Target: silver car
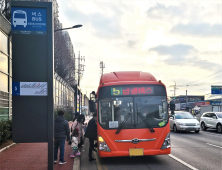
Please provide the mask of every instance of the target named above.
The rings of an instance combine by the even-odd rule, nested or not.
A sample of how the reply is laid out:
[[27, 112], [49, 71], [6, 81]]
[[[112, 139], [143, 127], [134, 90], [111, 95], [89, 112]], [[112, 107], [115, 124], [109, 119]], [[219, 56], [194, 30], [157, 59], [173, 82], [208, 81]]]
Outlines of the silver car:
[[175, 133], [179, 131], [195, 131], [195, 133], [199, 133], [200, 128], [200, 124], [189, 112], [183, 111], [176, 111], [173, 113], [175, 114], [170, 116], [170, 127]]
[[216, 130], [220, 133], [222, 133], [222, 112], [207, 112], [203, 113], [203, 114], [200, 119], [201, 127], [201, 129], [205, 131], [207, 128], [211, 128], [218, 129]]

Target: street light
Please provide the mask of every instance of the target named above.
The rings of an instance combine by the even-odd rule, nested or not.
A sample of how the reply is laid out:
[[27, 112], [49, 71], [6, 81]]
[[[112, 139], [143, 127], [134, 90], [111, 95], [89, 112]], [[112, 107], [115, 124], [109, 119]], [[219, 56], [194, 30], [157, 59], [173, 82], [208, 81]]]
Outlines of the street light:
[[82, 27], [82, 25], [75, 25], [72, 27], [66, 28], [54, 30], [54, 32], [65, 30], [70, 29]]

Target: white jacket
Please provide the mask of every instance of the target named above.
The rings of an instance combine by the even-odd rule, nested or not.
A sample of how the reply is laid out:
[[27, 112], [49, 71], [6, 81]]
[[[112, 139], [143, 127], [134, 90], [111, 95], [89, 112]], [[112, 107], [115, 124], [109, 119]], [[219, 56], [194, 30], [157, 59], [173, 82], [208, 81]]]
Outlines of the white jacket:
[[71, 147], [78, 147], [78, 137], [73, 136], [72, 138], [72, 142]]
[[71, 131], [73, 132], [76, 127], [79, 129], [78, 142], [79, 144], [81, 140], [80, 141], [81, 137], [84, 141], [84, 129], [85, 125], [81, 125], [83, 124], [76, 121], [78, 120], [75, 120], [71, 127]]

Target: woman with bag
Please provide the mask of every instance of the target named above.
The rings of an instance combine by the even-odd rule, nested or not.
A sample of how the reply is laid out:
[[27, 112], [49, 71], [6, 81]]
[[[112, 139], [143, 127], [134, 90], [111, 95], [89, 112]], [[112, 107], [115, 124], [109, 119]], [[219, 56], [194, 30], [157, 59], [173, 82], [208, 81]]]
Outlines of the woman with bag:
[[78, 128], [79, 129], [78, 138], [78, 147], [79, 149], [82, 145], [84, 141], [83, 142], [84, 129], [84, 125], [82, 124], [84, 117], [85, 116], [81, 114], [74, 122], [71, 127], [71, 132], [73, 132], [75, 128]]

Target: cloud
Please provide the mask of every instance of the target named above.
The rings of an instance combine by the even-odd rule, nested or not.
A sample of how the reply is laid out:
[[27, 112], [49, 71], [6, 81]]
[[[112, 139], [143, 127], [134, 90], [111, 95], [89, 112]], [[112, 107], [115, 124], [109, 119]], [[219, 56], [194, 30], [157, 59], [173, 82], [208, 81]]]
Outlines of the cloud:
[[167, 17], [168, 18], [172, 16], [175, 17], [175, 16], [178, 17], [182, 15], [183, 14], [182, 11], [185, 11], [187, 7], [186, 4], [182, 4], [179, 6], [173, 6], [171, 5], [167, 6], [163, 4], [159, 3], [155, 3], [157, 4], [153, 7], [149, 8], [149, 10], [147, 10], [147, 16], [150, 18], [159, 19], [163, 19]]
[[120, 23], [118, 17], [118, 15], [110, 16], [105, 16], [98, 12], [87, 14], [84, 13], [78, 10], [71, 8], [73, 7], [68, 5], [65, 7], [67, 7], [65, 11], [64, 12], [64, 16], [65, 14], [66, 18], [69, 18], [69, 23], [78, 23], [83, 25], [83, 27], [87, 25], [89, 26], [90, 25], [93, 27], [94, 31], [92, 29], [92, 33], [94, 33], [97, 37], [102, 38], [120, 38], [121, 36], [121, 32]]
[[194, 47], [190, 45], [180, 44], [174, 44], [176, 45], [168, 46], [164, 45], [160, 45], [156, 47], [150, 49], [149, 51], [155, 51], [158, 55], [167, 56], [169, 57], [163, 61], [167, 63], [167, 64], [171, 64], [179, 61], [180, 62], [187, 60], [187, 56], [192, 53], [197, 51]]
[[219, 70], [221, 67], [221, 65], [215, 62], [205, 60], [201, 57], [198, 55], [201, 54], [208, 53], [216, 55], [219, 52], [214, 52], [210, 51], [206, 52], [200, 52], [193, 47], [194, 46], [183, 44], [178, 44], [170, 46], [161, 45], [150, 49], [149, 51], [153, 51], [157, 53], [158, 55], [162, 56], [166, 56], [168, 57], [162, 60], [164, 63], [168, 65], [181, 66], [181, 68], [184, 66], [188, 66], [192, 68], [199, 68], [201, 69], [210, 71], [210, 72]]
[[203, 23], [195, 24], [190, 23], [188, 24], [178, 24], [175, 26], [171, 28], [170, 32], [174, 34], [179, 34], [183, 36], [188, 36], [186, 35], [193, 36], [199, 36], [208, 38], [209, 37], [216, 37], [220, 38], [220, 37], [222, 34], [222, 25], [220, 24], [214, 24], [212, 25], [207, 23]]
[[201, 61], [199, 62], [191, 63], [191, 66], [200, 68], [206, 70], [207, 70], [211, 72], [213, 71], [217, 71], [221, 69], [221, 64], [211, 62], [205, 61]]
[[120, 25], [119, 20], [115, 17], [103, 17], [101, 14], [97, 13], [95, 14], [93, 14], [90, 16], [91, 22], [96, 31], [97, 36], [99, 36], [101, 38], [120, 38], [121, 36]]
[[128, 48], [130, 48], [134, 47], [137, 42], [138, 41], [128, 40], [127, 44]]

